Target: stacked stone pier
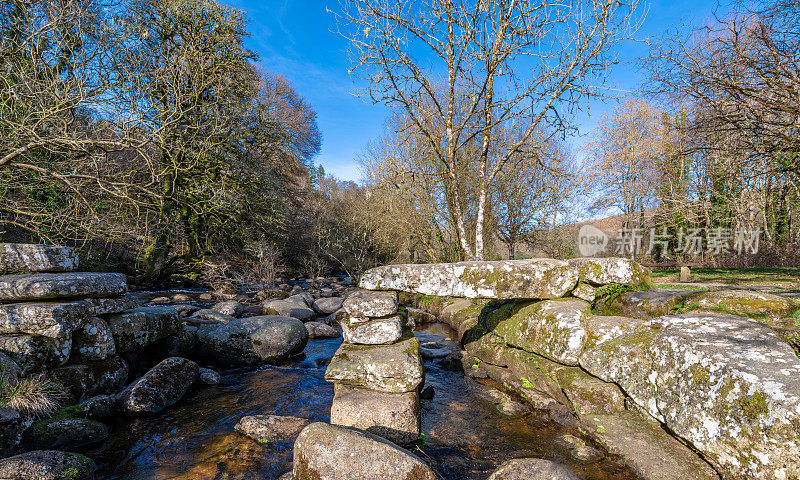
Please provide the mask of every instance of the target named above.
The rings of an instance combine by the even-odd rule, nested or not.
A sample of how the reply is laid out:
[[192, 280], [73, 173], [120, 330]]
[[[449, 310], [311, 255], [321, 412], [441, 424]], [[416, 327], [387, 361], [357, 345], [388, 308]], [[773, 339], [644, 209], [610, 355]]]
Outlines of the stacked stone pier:
[[398, 309], [397, 294], [393, 292], [355, 291], [342, 304], [348, 316], [342, 323], [344, 342], [336, 353], [326, 371], [325, 379], [335, 384], [335, 394], [331, 409], [331, 423], [365, 430], [400, 444], [410, 444], [418, 439], [420, 432], [419, 388], [424, 378], [423, 364], [419, 351], [419, 342], [405, 326], [402, 316]]

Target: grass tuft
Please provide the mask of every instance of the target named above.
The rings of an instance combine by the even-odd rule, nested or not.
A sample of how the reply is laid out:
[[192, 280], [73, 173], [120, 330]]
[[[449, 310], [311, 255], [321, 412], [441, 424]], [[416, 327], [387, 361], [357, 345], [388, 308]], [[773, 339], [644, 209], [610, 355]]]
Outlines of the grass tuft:
[[0, 407], [11, 409], [38, 417], [47, 415], [57, 410], [65, 396], [63, 389], [60, 384], [41, 375], [36, 375], [18, 379], [15, 383], [4, 377], [0, 377]]

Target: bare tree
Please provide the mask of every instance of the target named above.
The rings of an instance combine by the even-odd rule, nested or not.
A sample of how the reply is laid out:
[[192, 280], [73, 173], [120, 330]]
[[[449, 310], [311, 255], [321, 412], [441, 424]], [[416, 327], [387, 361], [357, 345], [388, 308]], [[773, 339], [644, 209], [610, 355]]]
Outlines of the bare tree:
[[644, 210], [653, 204], [659, 163], [663, 154], [662, 131], [662, 114], [649, 104], [637, 100], [631, 99], [604, 119], [599, 126], [597, 134], [598, 140], [593, 143], [594, 156], [593, 172], [602, 191], [602, 196], [598, 201], [598, 207], [619, 209], [625, 216], [625, 228], [643, 227], [635, 218], [636, 214], [643, 215]]
[[[502, 170], [490, 195], [491, 214], [496, 237], [507, 246], [509, 260], [515, 258], [517, 245], [522, 242], [530, 243], [536, 230], [553, 228], [557, 225], [551, 219], [580, 192], [578, 174], [564, 145], [553, 139], [545, 140], [544, 135], [538, 134], [533, 139], [538, 142], [538, 147], [524, 154], [526, 158], [512, 160], [509, 167]], [[515, 132], [506, 132], [508, 138], [495, 140], [496, 143], [503, 145], [513, 140]]]
[[[354, 77], [365, 80], [370, 98], [400, 109], [411, 121], [411, 125], [424, 139], [434, 161], [439, 164], [452, 193], [455, 210], [455, 228], [464, 257], [483, 259], [486, 211], [489, 187], [509, 162], [523, 152], [535, 130], [561, 132], [570, 127], [569, 114], [583, 97], [602, 94], [605, 69], [614, 62], [611, 47], [635, 29], [635, 13], [638, 0], [623, 1], [443, 0], [385, 2], [377, 0], [351, 0], [343, 2], [338, 18], [341, 32], [350, 40]], [[464, 186], [459, 183], [458, 173], [467, 160], [465, 152], [477, 140], [481, 143], [475, 180], [479, 183], [473, 247], [468, 239], [464, 211]], [[518, 122], [528, 125], [528, 129], [501, 153], [492, 153], [492, 131], [502, 125]]]
[[[700, 135], [699, 128], [732, 139], [739, 145], [739, 155], [754, 159], [765, 157], [772, 159], [772, 168], [800, 172], [800, 132], [797, 127], [800, 120], [800, 50], [796, 47], [800, 41], [800, 2], [788, 1], [757, 2], [748, 7], [738, 2], [722, 17], [700, 30], [677, 31], [653, 46], [651, 54], [643, 63], [650, 71], [651, 81], [647, 89], [649, 93], [677, 100], [679, 105], [692, 113], [688, 127], [696, 130], [694, 135]], [[701, 142], [696, 148], [730, 150], [732, 142]]]

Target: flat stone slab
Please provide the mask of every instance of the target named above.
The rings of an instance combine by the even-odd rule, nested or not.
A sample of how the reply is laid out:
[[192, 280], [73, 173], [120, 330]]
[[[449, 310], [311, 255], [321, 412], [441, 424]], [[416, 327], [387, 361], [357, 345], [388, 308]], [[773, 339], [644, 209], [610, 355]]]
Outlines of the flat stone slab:
[[546, 300], [541, 302], [505, 305], [496, 310], [481, 317], [484, 332], [478, 340], [480, 349], [486, 351], [495, 350], [496, 344], [504, 342], [515, 347], [543, 356], [553, 361], [568, 365], [577, 365], [581, 355], [589, 338], [586, 331], [585, 324], [589, 317], [590, 304], [576, 298], [562, 300]]
[[618, 257], [609, 257], [607, 258], [573, 258], [568, 260], [568, 263], [578, 268], [580, 281], [595, 285], [603, 285], [615, 283], [633, 286], [645, 285], [652, 282], [652, 272], [647, 268], [630, 259]]
[[513, 299], [549, 299], [563, 297], [576, 286], [579, 274], [578, 268], [564, 261], [551, 259], [530, 259], [526, 260], [484, 261], [432, 264], [409, 264], [384, 266], [371, 269], [362, 275], [359, 286], [368, 290], [393, 290], [440, 296], [474, 298]]
[[22, 302], [32, 300], [38, 300], [81, 297], [100, 297], [117, 296], [127, 291], [126, 279], [124, 274], [110, 273], [72, 272], [68, 273], [49, 273], [14, 275], [6, 275], [0, 276], [0, 303]]
[[744, 315], [783, 315], [788, 314], [800, 307], [800, 302], [792, 298], [762, 292], [743, 290], [722, 290], [703, 293], [692, 299], [702, 309], [719, 309], [729, 313]]
[[0, 243], [0, 274], [39, 272], [70, 272], [77, 269], [79, 261], [76, 252], [70, 247], [34, 244]]
[[395, 344], [375, 346], [363, 345], [342, 344], [326, 369], [325, 380], [336, 383], [359, 387], [363, 387], [387, 393], [402, 393], [415, 390], [422, 382], [424, 377], [423, 363], [419, 351], [419, 343], [415, 336], [409, 334], [405, 339]]
[[416, 391], [401, 393], [388, 393], [343, 385], [336, 385], [334, 398], [331, 407], [330, 420], [332, 424], [354, 427], [361, 430], [365, 430], [399, 444], [406, 445], [416, 442], [419, 438], [420, 430], [420, 411], [419, 396]]
[[356, 291], [349, 294], [343, 303], [344, 310], [350, 315], [354, 317], [382, 317], [395, 314], [398, 309], [397, 294], [394, 292], [384, 292]]
[[23, 368], [27, 370], [39, 371], [65, 363], [69, 359], [72, 348], [72, 336], [61, 338], [52, 338], [38, 335], [16, 334], [10, 335], [0, 335], [0, 352], [7, 354], [10, 358]]
[[81, 300], [64, 302], [54, 301], [0, 304], [0, 334], [24, 334], [39, 335], [54, 338], [62, 338], [67, 336], [73, 331], [81, 327], [89, 317], [117, 313], [134, 308], [139, 304], [138, 298], [128, 295], [118, 297], [102, 298], [92, 298]]
[[698, 292], [689, 290], [669, 289], [650, 289], [652, 290], [624, 292], [609, 304], [597, 304], [595, 308], [610, 315], [620, 315], [633, 318], [648, 319], [670, 314], [674, 308], [696, 296]]
[[605, 381], [617, 383], [635, 403], [701, 452], [725, 478], [771, 479], [800, 477], [800, 385], [800, 360], [791, 347], [766, 326], [745, 317], [722, 314], [690, 313], [660, 317], [649, 321], [651, 329], [622, 336], [601, 344], [583, 354], [579, 362], [583, 368]]
[[609, 453], [621, 456], [624, 462], [644, 480], [720, 480], [712, 467], [679, 441], [662, 430], [659, 425], [648, 422], [639, 414], [632, 412], [621, 412], [610, 415], [591, 415], [586, 418], [586, 423], [593, 429], [589, 432]]
[[24, 334], [39, 335], [54, 338], [63, 338], [69, 336], [71, 332], [82, 325], [90, 317], [90, 303], [86, 301], [76, 302], [21, 303], [7, 304], [0, 304], [0, 335], [7, 334]]
[[391, 316], [391, 317], [372, 319], [360, 319], [351, 317], [341, 322], [342, 331], [345, 342], [355, 344], [373, 345], [390, 344], [399, 340], [402, 335], [402, 322], [400, 316]]

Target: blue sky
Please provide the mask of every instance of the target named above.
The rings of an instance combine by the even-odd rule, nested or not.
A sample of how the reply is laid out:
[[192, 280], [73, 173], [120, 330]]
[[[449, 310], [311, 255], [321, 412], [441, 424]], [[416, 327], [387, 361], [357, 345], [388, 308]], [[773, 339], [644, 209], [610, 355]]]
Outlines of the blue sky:
[[[322, 151], [315, 161], [340, 179], [359, 181], [359, 173], [356, 158], [369, 141], [379, 137], [389, 110], [382, 105], [374, 105], [367, 99], [357, 97], [358, 88], [348, 74], [349, 62], [346, 54], [347, 42], [334, 32], [335, 18], [327, 9], [338, 9], [338, 0], [221, 0], [227, 4], [245, 10], [248, 15], [251, 34], [247, 45], [259, 54], [261, 64], [267, 70], [284, 75], [318, 112], [318, 123], [323, 135]], [[705, 23], [710, 19], [716, 4], [716, 0], [654, 0], [649, 3], [647, 17], [637, 35], [640, 39], [656, 38], [669, 27], [680, 22]], [[628, 42], [619, 46], [618, 54], [622, 63], [607, 72], [610, 85], [624, 92], [634, 90], [644, 80], [641, 73], [631, 62], [648, 51], [644, 42]], [[580, 158], [580, 148], [591, 139], [591, 130], [596, 121], [613, 106], [614, 102], [594, 101], [579, 119], [582, 137], [569, 139]]]

